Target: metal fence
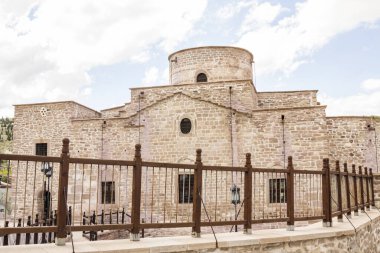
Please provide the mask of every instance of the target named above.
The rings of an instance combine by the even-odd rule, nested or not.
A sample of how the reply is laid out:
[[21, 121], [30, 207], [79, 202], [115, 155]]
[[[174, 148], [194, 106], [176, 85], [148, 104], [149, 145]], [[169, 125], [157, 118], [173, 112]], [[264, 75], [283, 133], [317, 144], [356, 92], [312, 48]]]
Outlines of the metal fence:
[[246, 164], [242, 167], [218, 166], [203, 165], [201, 149], [196, 150], [196, 164], [181, 164], [146, 162], [141, 159], [141, 147], [138, 143], [135, 147], [135, 157], [133, 161], [72, 158], [69, 154], [69, 140], [64, 138], [61, 157], [13, 155], [9, 154], [0, 154], [0, 162], [7, 171], [6, 179], [13, 182], [2, 182], [4, 208], [0, 214], [0, 233], [2, 245], [52, 242], [56, 239], [64, 240], [69, 232], [80, 231], [90, 234], [90, 240], [97, 240], [97, 231], [112, 230], [129, 230], [131, 240], [138, 240], [140, 232], [145, 229], [180, 228], [191, 227], [193, 236], [200, 236], [202, 227], [215, 226], [242, 226], [245, 232], [249, 233], [254, 224], [286, 224], [289, 230], [293, 230], [296, 221], [322, 220], [326, 226], [331, 226], [333, 217], [337, 216], [338, 220], [342, 220], [343, 215], [364, 210], [374, 204], [374, 183], [372, 170], [352, 165], [352, 171], [345, 162], [342, 169], [339, 162], [331, 170], [329, 160], [324, 158], [322, 170], [310, 170], [294, 169], [292, 157], [288, 157], [287, 169], [258, 168], [252, 167], [250, 154], [246, 154]]

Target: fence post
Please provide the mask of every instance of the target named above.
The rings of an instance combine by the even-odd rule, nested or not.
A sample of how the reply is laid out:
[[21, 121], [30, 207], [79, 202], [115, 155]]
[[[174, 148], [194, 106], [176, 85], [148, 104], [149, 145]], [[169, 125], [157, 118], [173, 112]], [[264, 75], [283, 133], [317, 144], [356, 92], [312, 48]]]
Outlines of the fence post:
[[375, 201], [374, 186], [374, 178], [372, 170], [372, 168], [370, 168], [369, 171], [371, 186], [370, 185], [371, 189], [371, 204], [374, 208], [375, 206]]
[[332, 219], [331, 198], [331, 188], [330, 173], [330, 169], [329, 160], [330, 159], [327, 158], [323, 159], [323, 166], [322, 185], [322, 189], [323, 211], [324, 215], [323, 224], [324, 227], [331, 227], [332, 225]]
[[[19, 233], [16, 234], [16, 239], [15, 243], [16, 245], [20, 245], [20, 242], [21, 234]], [[23, 219], [19, 218], [18, 221], [17, 227], [21, 227], [21, 220]]]
[[360, 179], [359, 183], [360, 189], [360, 193], [361, 207], [361, 211], [364, 212], [365, 212], [365, 208], [364, 195], [364, 188], [363, 177], [362, 166], [359, 166], [359, 171]]
[[359, 215], [358, 212], [358, 202], [357, 185], [357, 176], [355, 166], [353, 163], [352, 168], [352, 172], [354, 175], [353, 179], [354, 183], [354, 200], [355, 204], [354, 209], [354, 216], [358, 216]]
[[368, 171], [367, 167], [365, 167], [365, 171], [364, 175], [365, 173], [366, 187], [366, 206], [367, 210], [370, 210], [370, 199], [369, 184], [369, 180]]
[[245, 178], [244, 187], [244, 194], [245, 198], [244, 203], [244, 221], [245, 219], [244, 228], [244, 233], [247, 234], [252, 234], [252, 173], [251, 154], [247, 152], [246, 157], [246, 162], [245, 166], [246, 168], [245, 175], [244, 180]]
[[287, 190], [286, 189], [287, 207], [287, 214], [288, 218], [287, 225], [287, 230], [290, 231], [294, 231], [294, 226], [295, 222], [294, 217], [295, 217], [294, 208], [294, 169], [292, 160], [292, 156], [288, 156], [287, 176], [287, 180], [286, 184]]
[[[7, 234], [6, 233], [3, 237], [3, 246], [7, 246], [9, 245], [8, 238], [9, 240], [9, 235]], [[5, 226], [4, 226], [5, 228], [9, 227], [9, 221], [5, 221]]]
[[341, 178], [340, 165], [339, 161], [336, 161], [336, 170], [338, 173], [336, 176], [337, 180], [336, 184], [337, 190], [337, 203], [338, 211], [340, 211], [340, 213], [337, 218], [338, 218], [338, 222], [343, 222], [343, 214], [342, 197]]
[[135, 153], [133, 170], [132, 185], [132, 206], [131, 219], [132, 227], [130, 236], [130, 240], [133, 241], [139, 241], [140, 239], [139, 233], [140, 231], [140, 217], [141, 195], [141, 187], [142, 169], [141, 148], [141, 144], [136, 144], [135, 147]]
[[346, 194], [347, 204], [347, 208], [350, 210], [347, 213], [347, 217], [350, 218], [351, 218], [351, 204], [350, 189], [350, 185], [348, 171], [347, 163], [344, 163], [344, 170], [345, 176], [344, 174], [346, 189]]
[[[30, 244], [30, 237], [31, 239], [30, 233], [26, 233], [25, 236], [25, 243], [26, 245]], [[28, 216], [27, 223], [27, 227], [30, 227], [32, 224], [31, 220], [31, 216]]]
[[69, 171], [69, 161], [70, 157], [69, 152], [69, 139], [65, 138], [63, 141], [62, 151], [61, 155], [60, 172], [59, 178], [58, 197], [58, 203], [57, 226], [57, 234], [55, 240], [55, 244], [59, 246], [64, 246], [65, 244], [67, 233], [66, 229], [67, 219], [67, 205], [66, 201], [67, 197], [68, 177]]
[[192, 236], [197, 238], [200, 237], [201, 229], [200, 222], [201, 224], [201, 205], [202, 183], [202, 166], [203, 168], [201, 153], [202, 155], [202, 150], [197, 148], [196, 153], [196, 165], [194, 173], [194, 178], [193, 199], [193, 219]]
[[[39, 233], [37, 232], [35, 232], [33, 237], [34, 241], [33, 239], [34, 244], [38, 244], [39, 238]], [[34, 226], [38, 226], [40, 225], [39, 222], [39, 214], [36, 214], [36, 215]]]

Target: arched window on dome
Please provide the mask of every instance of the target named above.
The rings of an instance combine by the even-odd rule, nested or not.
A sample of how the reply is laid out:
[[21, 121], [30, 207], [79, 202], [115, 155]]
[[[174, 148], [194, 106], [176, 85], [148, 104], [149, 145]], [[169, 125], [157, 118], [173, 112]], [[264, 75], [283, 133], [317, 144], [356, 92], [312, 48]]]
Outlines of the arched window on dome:
[[197, 82], [207, 82], [207, 75], [203, 73], [201, 73], [197, 75]]

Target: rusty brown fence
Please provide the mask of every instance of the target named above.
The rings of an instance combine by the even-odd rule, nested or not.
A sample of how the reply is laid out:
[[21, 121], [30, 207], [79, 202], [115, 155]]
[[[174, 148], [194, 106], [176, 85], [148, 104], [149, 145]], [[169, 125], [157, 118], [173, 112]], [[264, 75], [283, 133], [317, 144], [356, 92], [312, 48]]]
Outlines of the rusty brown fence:
[[0, 244], [4, 245], [38, 243], [45, 243], [62, 240], [71, 232], [81, 231], [84, 235], [89, 234], [90, 240], [97, 240], [97, 231], [112, 230], [129, 230], [131, 240], [139, 240], [141, 231], [177, 228], [190, 228], [194, 237], [200, 236], [201, 230], [210, 227], [224, 228], [228, 231], [243, 229], [247, 234], [253, 229], [264, 227], [286, 227], [290, 230], [294, 230], [295, 222], [308, 222], [322, 220], [325, 226], [332, 226], [332, 217], [337, 217], [340, 222], [345, 214], [349, 218], [351, 213], [358, 214], [359, 210], [364, 211], [374, 205], [374, 190], [372, 170], [359, 166], [336, 163], [332, 166], [328, 159], [324, 159], [322, 170], [304, 170], [300, 168], [294, 168], [292, 157], [288, 157], [287, 169], [257, 168], [252, 166], [250, 153], [246, 155], [245, 165], [241, 167], [204, 165], [202, 161], [202, 150], [196, 150], [196, 164], [181, 164], [150, 162], [143, 161], [141, 155], [141, 145], [136, 145], [134, 161], [79, 158], [69, 157], [69, 140], [64, 138], [61, 157], [0, 154], [0, 161], [3, 177], [0, 186], [2, 191], [0, 207]]

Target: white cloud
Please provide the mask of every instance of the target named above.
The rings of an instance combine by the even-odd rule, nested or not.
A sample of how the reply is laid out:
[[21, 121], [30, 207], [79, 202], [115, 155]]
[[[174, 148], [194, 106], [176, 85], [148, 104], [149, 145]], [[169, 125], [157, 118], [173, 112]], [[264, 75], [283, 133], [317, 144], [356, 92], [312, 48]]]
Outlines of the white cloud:
[[160, 85], [168, 85], [169, 83], [169, 67], [167, 67], [162, 70], [161, 70], [156, 66], [152, 66], [145, 71], [144, 76], [142, 80], [142, 84], [145, 85], [153, 86]]
[[364, 81], [361, 84], [361, 88], [362, 88], [368, 91], [376, 90], [380, 90], [380, 79], [368, 79]]
[[149, 69], [145, 71], [145, 74], [143, 80], [143, 84], [155, 85], [158, 80], [159, 76], [159, 71], [157, 67], [150, 67]]
[[360, 93], [355, 95], [344, 97], [336, 98], [323, 94], [318, 98], [322, 103], [327, 105], [327, 109], [326, 111], [327, 115], [359, 115], [357, 116], [366, 115], [368, 116], [373, 115], [380, 115], [380, 79], [368, 79], [363, 81], [361, 85], [362, 89]]
[[1, 89], [0, 98], [0, 112], [9, 115], [11, 104], [45, 100], [72, 99], [87, 95], [91, 92], [91, 81], [87, 73], [91, 68], [102, 65], [108, 65], [127, 60], [134, 62], [145, 62], [149, 60], [152, 48], [170, 51], [190, 33], [194, 25], [202, 16], [207, 4], [207, 0], [182, 1], [172, 0], [159, 1], [153, 0], [146, 0], [142, 3], [137, 0], [122, 1], [116, 0], [102, 1], [80, 0], [71, 0], [63, 1], [53, 0], [17, 1], [5, 0], [0, 2], [0, 85]]
[[166, 67], [162, 73], [161, 80], [164, 82], [162, 83], [167, 83], [168, 85], [169, 81], [169, 76], [170, 74], [169, 67]]
[[256, 3], [250, 7], [250, 8], [247, 15], [245, 16], [244, 20], [240, 29], [240, 33], [243, 33], [248, 31], [254, 27], [258, 28], [262, 26], [271, 24], [278, 16], [285, 9], [279, 4], [273, 5], [267, 2], [263, 2], [265, 3], [258, 4]]
[[[337, 35], [354, 29], [362, 25], [369, 26], [373, 25], [380, 17], [380, 1], [376, 0], [309, 0], [296, 4], [295, 14], [281, 18], [273, 24], [270, 24], [278, 14], [281, 9], [278, 5], [275, 6], [265, 2], [251, 8], [262, 8], [262, 13], [269, 13], [268, 18], [263, 24], [258, 26], [253, 22], [243, 23], [241, 28], [244, 32], [238, 41], [237, 45], [251, 50], [255, 57], [256, 68], [259, 75], [271, 73], [280, 72], [287, 74], [293, 71], [300, 65], [308, 61], [313, 52], [321, 48]], [[257, 20], [261, 15], [251, 18], [252, 12], [248, 12], [247, 16], [244, 20]]]
[[256, 3], [256, 0], [248, 0], [246, 1], [236, 1], [228, 3], [228, 4], [221, 7], [216, 11], [216, 17], [222, 20], [227, 20], [231, 18], [237, 14], [244, 8], [246, 8]]
[[150, 52], [148, 51], [141, 51], [143, 52], [139, 52], [135, 55], [132, 55], [130, 58], [131, 62], [138, 63], [145, 63], [150, 60], [151, 56]]

